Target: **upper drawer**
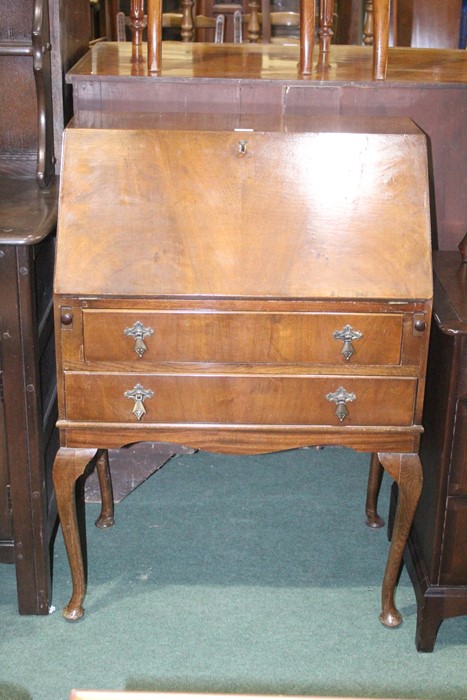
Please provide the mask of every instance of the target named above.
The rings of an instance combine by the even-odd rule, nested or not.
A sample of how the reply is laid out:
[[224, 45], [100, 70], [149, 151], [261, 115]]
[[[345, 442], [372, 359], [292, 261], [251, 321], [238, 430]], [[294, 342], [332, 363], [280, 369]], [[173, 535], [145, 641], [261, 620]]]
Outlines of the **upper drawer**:
[[347, 364], [372, 365], [400, 365], [403, 316], [399, 314], [359, 314], [224, 312], [147, 312], [83, 310], [84, 356], [86, 362], [133, 362], [137, 360], [148, 362], [282, 363]]

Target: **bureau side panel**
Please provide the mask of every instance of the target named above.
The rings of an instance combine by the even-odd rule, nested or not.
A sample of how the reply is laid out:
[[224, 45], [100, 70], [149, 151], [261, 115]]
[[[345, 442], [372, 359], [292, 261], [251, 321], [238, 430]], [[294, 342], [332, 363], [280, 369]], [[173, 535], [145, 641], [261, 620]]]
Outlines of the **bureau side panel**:
[[439, 583], [439, 567], [443, 538], [446, 499], [448, 492], [451, 440], [454, 428], [452, 398], [450, 401], [450, 388], [455, 368], [453, 364], [454, 338], [441, 332], [437, 324], [433, 322], [431, 334], [423, 418], [424, 432], [421, 440], [420, 453], [423, 470], [424, 483], [414, 521], [414, 527], [420, 552], [432, 584]]

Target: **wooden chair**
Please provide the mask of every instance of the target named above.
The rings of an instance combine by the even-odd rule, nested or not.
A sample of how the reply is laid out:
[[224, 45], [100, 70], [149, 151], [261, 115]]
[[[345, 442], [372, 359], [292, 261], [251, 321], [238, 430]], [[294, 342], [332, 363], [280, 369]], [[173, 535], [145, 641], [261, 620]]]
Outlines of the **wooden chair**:
[[[287, 43], [299, 44], [300, 40], [300, 13], [291, 11], [272, 11], [265, 14], [258, 12], [258, 2], [253, 2], [250, 6], [252, 10], [251, 14], [245, 15], [243, 20], [248, 26], [248, 41], [252, 42], [256, 42], [261, 39], [264, 43], [276, 43], [280, 44]], [[336, 34], [338, 14], [334, 13], [332, 20], [332, 36]], [[315, 35], [319, 36], [320, 26], [320, 21], [315, 16]]]
[[[225, 16], [209, 17], [201, 15], [192, 16], [191, 10], [189, 13], [162, 13], [162, 28], [167, 29], [176, 29], [180, 31], [182, 41], [190, 42], [195, 40], [195, 33], [197, 29], [210, 29], [214, 30], [214, 43], [223, 43], [225, 32]], [[131, 15], [126, 15], [122, 12], [117, 12], [117, 41], [127, 41], [127, 30], [129, 27], [132, 40], [135, 33]], [[139, 31], [144, 31], [147, 26], [147, 15], [143, 15], [141, 22], [141, 26], [137, 26]]]
[[[263, 43], [283, 43], [288, 40], [292, 39], [295, 43], [299, 44], [300, 14], [292, 11], [270, 12], [265, 15], [261, 12], [257, 12], [259, 3], [255, 2], [252, 7], [252, 11], [249, 15], [244, 15], [243, 20], [247, 25], [248, 29], [247, 31], [248, 41], [253, 42], [257, 42], [262, 38]], [[281, 36], [274, 36], [274, 29], [282, 30]]]
[[[373, 0], [374, 6], [373, 28], [374, 32], [373, 53], [373, 78], [378, 80], [386, 77], [388, 53], [390, 0]], [[299, 72], [303, 77], [311, 76], [315, 28], [315, 0], [300, 0], [300, 49]], [[148, 40], [148, 71], [153, 74], [160, 74], [162, 62], [162, 0], [148, 0], [147, 22]], [[320, 67], [328, 65], [330, 44], [332, 33], [332, 20], [334, 12], [334, 0], [320, 0], [319, 63]], [[141, 0], [132, 0], [131, 5], [132, 24], [134, 28], [132, 41], [135, 48], [135, 54], [142, 41], [142, 22], [144, 15]], [[268, 0], [262, 0], [265, 5], [269, 5]], [[184, 4], [189, 0], [184, 0]]]
[[[374, 22], [375, 0], [365, 0], [364, 7], [363, 39], [363, 44], [369, 46], [373, 46], [374, 42]], [[390, 5], [390, 17], [388, 21], [390, 22], [390, 31], [392, 34], [393, 45], [397, 45], [397, 28], [398, 0], [391, 0]]]

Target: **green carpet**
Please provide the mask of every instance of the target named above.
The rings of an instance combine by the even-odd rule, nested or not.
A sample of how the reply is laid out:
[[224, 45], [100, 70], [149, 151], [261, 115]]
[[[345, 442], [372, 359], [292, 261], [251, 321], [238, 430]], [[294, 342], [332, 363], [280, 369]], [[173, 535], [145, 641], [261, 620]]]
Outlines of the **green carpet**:
[[[17, 615], [13, 566], [0, 566], [0, 700], [67, 700], [71, 689], [159, 690], [434, 699], [467, 699], [467, 617], [448, 619], [441, 626], [433, 654], [419, 654], [415, 648], [416, 605], [413, 589], [404, 570], [396, 597], [405, 622], [399, 629], [385, 629], [379, 622], [381, 582], [388, 548], [385, 530], [372, 531], [363, 524], [369, 456], [343, 449], [325, 448], [258, 456], [236, 457], [203, 453], [176, 457], [116, 507], [116, 528], [103, 532], [92, 526], [99, 506], [86, 505], [89, 557], [89, 579], [85, 617], [78, 623], [65, 622], [60, 612], [70, 593], [70, 579], [61, 534], [57, 537], [54, 560], [54, 614], [44, 617], [24, 617]], [[380, 513], [387, 517], [390, 480], [384, 477]]]

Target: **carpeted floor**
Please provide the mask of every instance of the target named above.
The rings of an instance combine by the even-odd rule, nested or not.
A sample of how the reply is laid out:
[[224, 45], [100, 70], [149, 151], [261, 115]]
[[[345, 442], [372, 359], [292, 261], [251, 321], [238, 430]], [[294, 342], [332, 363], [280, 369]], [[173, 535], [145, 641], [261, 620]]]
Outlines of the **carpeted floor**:
[[[61, 534], [57, 538], [54, 559], [54, 613], [45, 617], [24, 617], [17, 615], [13, 566], [0, 566], [0, 700], [67, 700], [71, 689], [170, 690], [217, 692], [461, 700], [467, 698], [467, 616], [443, 622], [433, 654], [418, 654], [414, 645], [416, 614], [414, 591], [404, 570], [396, 599], [405, 621], [399, 629], [388, 630], [379, 623], [380, 588], [388, 547], [385, 530], [373, 531], [364, 525], [364, 506], [369, 456], [342, 449], [326, 448], [248, 457], [235, 457], [202, 453], [175, 457], [116, 507], [116, 527], [106, 532], [92, 527], [99, 506], [87, 503], [89, 579], [85, 618], [77, 623], [67, 623], [59, 612], [70, 594], [70, 581]], [[380, 513], [387, 515], [390, 481], [384, 477]]]

